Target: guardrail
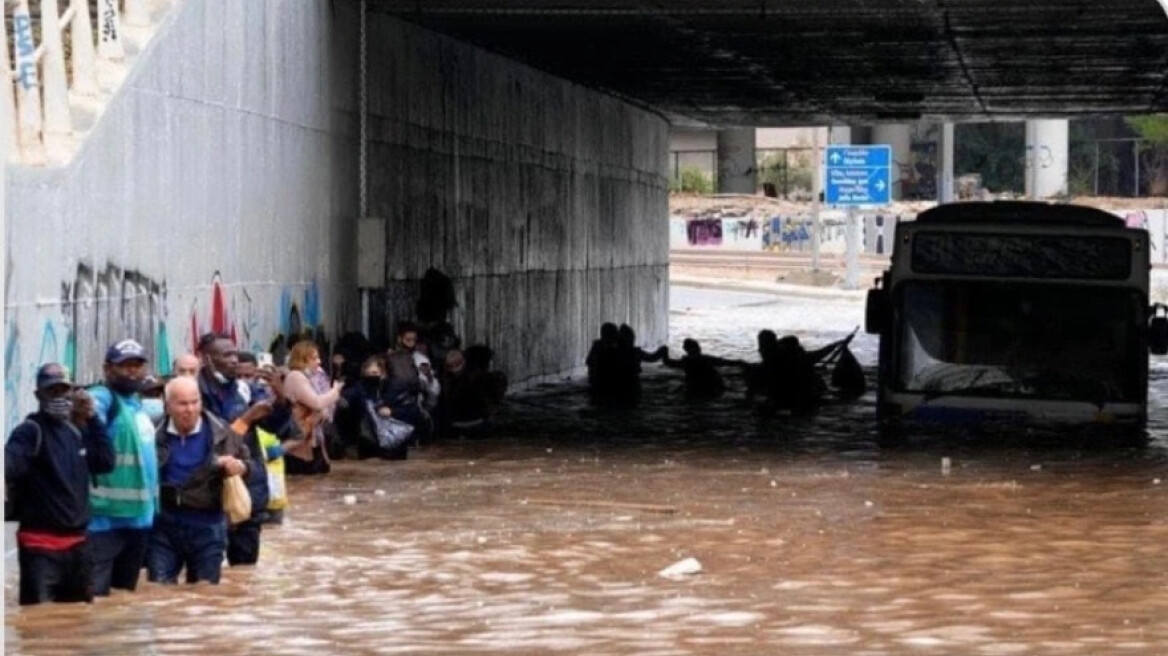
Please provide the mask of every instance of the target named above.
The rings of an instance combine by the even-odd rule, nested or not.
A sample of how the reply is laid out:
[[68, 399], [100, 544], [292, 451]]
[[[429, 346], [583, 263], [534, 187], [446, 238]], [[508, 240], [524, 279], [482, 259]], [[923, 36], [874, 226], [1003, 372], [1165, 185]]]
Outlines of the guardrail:
[[[150, 26], [152, 4], [170, 3], [170, 0], [40, 0], [30, 7], [30, 0], [1, 0], [3, 4], [3, 52], [0, 56], [0, 69], [8, 74], [8, 80], [0, 94], [0, 138], [4, 138], [7, 161], [33, 165], [62, 162], [70, 156], [75, 131], [72, 104], [87, 98], [96, 101], [103, 95], [112, 93], [123, 77], [126, 52], [123, 25], [134, 27]], [[63, 36], [68, 31], [69, 47], [65, 48]], [[59, 11], [63, 1], [69, 5], [64, 12]]]

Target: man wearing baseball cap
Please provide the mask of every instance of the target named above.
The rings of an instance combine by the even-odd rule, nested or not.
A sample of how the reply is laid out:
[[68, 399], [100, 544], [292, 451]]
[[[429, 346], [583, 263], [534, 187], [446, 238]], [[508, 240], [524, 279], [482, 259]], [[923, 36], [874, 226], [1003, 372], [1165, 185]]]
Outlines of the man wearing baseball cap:
[[111, 588], [135, 590], [143, 564], [157, 506], [158, 488], [158, 467], [153, 422], [143, 407], [140, 392], [148, 374], [146, 350], [135, 340], [126, 339], [111, 345], [107, 351], [104, 367], [105, 383], [91, 389], [97, 408], [97, 416], [103, 423], [112, 443], [117, 463], [111, 472], [95, 476], [90, 495], [92, 515], [89, 531], [94, 557], [93, 579], [95, 595], [108, 595]]
[[86, 529], [90, 518], [89, 499], [89, 476], [111, 472], [116, 462], [109, 439], [95, 414], [92, 399], [73, 387], [65, 367], [49, 362], [37, 371], [35, 394], [40, 408], [14, 429], [5, 446], [5, 473], [9, 496], [18, 522], [19, 604], [26, 605], [48, 602], [91, 602], [93, 598], [91, 546], [87, 539]]

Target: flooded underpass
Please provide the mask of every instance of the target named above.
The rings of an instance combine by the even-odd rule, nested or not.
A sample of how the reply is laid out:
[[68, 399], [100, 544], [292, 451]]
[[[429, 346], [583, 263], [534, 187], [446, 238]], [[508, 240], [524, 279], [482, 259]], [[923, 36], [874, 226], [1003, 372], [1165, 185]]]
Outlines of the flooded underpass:
[[[406, 462], [340, 461], [328, 478], [294, 481], [286, 525], [266, 530], [259, 567], [224, 571], [223, 585], [165, 588], [151, 585], [86, 606], [16, 607], [14, 556], [6, 558], [6, 653], [145, 655], [180, 654], [676, 654], [1163, 654], [1168, 646], [1168, 492], [1164, 424], [1168, 368], [1153, 363], [1152, 439], [1146, 449], [930, 439], [898, 450], [877, 447], [872, 394], [853, 405], [830, 405], [814, 418], [762, 417], [744, 402], [741, 377], [731, 377], [728, 396], [708, 405], [690, 405], [680, 399], [681, 374], [646, 364], [643, 402], [636, 411], [606, 412], [590, 407], [581, 381], [549, 386], [510, 398], [490, 439], [443, 442], [421, 448]], [[810, 299], [677, 288], [673, 292], [670, 345], [676, 355], [683, 337], [696, 337], [710, 355], [753, 358], [754, 334], [763, 327], [797, 334], [812, 347], [840, 338], [863, 320], [863, 300], [844, 294]], [[855, 342], [857, 356], [869, 370], [875, 364], [876, 339], [862, 334]], [[690, 557], [700, 562], [700, 572], [668, 578], [658, 572]]]

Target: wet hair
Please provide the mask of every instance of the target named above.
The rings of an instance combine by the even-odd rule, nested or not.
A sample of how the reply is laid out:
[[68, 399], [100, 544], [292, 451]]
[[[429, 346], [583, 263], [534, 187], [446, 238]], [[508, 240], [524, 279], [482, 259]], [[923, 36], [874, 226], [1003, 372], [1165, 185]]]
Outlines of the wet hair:
[[288, 360], [288, 368], [293, 371], [306, 369], [314, 354], [319, 354], [319, 350], [316, 344], [310, 340], [301, 340], [294, 345], [290, 352]]
[[387, 368], [384, 358], [380, 356], [375, 355], [366, 358], [361, 364], [360, 371], [361, 376], [365, 376], [365, 371], [371, 367], [378, 366], [383, 376], [386, 372]]
[[205, 354], [212, 344], [219, 340], [224, 340], [231, 341], [231, 337], [223, 333], [209, 332], [202, 335], [198, 341], [196, 351], [197, 354]]
[[701, 348], [698, 342], [691, 338], [686, 338], [683, 342], [683, 349], [687, 354], [696, 355], [701, 354]]
[[251, 352], [241, 351], [237, 353], [237, 362], [240, 364], [254, 364], [258, 365], [258, 361], [256, 355]]
[[607, 322], [601, 325], [600, 334], [602, 341], [616, 341], [618, 337], [618, 329], [615, 323]]

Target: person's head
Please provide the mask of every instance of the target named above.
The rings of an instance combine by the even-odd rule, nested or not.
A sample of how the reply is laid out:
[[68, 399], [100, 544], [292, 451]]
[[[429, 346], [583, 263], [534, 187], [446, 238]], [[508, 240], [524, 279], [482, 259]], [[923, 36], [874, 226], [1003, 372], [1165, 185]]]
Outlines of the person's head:
[[241, 351], [237, 353], [236, 377], [244, 382], [249, 383], [256, 381], [258, 373], [258, 360], [254, 353]]
[[152, 376], [147, 376], [144, 380], [140, 392], [142, 399], [162, 399], [164, 392], [165, 382], [159, 378]]
[[220, 384], [224, 384], [235, 379], [238, 362], [238, 352], [230, 338], [226, 335], [215, 333], [207, 333], [200, 338], [198, 351], [201, 359], [203, 371]]
[[418, 337], [418, 328], [413, 322], [403, 321], [397, 325], [397, 344], [398, 348], [412, 352], [416, 348]]
[[788, 335], [778, 340], [777, 346], [780, 351], [784, 353], [795, 353], [803, 350], [801, 344], [796, 336]]
[[415, 365], [421, 375], [428, 377], [431, 377], [433, 373], [431, 361], [427, 355], [417, 350], [413, 355]]
[[602, 324], [600, 331], [601, 340], [605, 342], [616, 343], [618, 336], [618, 328], [615, 323], [607, 322]]
[[777, 342], [777, 334], [767, 328], [759, 332], [757, 336], [757, 342], [760, 353], [765, 347], [772, 346]]
[[161, 420], [165, 413], [163, 400], [165, 383], [162, 379], [152, 376], [147, 376], [144, 382], [140, 393], [143, 411], [149, 416], [151, 421], [156, 424]]
[[311, 371], [316, 369], [320, 366], [321, 362], [318, 348], [315, 343], [309, 340], [301, 340], [294, 345], [290, 352], [288, 360], [288, 368], [292, 371]]
[[445, 367], [447, 372], [454, 375], [459, 375], [463, 372], [465, 365], [465, 359], [461, 350], [457, 349], [452, 349], [446, 353], [445, 362]]
[[618, 330], [618, 335], [617, 340], [620, 345], [625, 346], [634, 346], [636, 342], [636, 338], [634, 330], [627, 324], [621, 324]]
[[361, 376], [366, 379], [375, 378], [380, 379], [385, 376], [386, 367], [382, 358], [377, 356], [372, 356], [365, 359], [361, 367]]
[[107, 351], [103, 369], [107, 385], [116, 392], [123, 395], [130, 395], [138, 393], [148, 373], [147, 366], [148, 359], [145, 350], [136, 340], [126, 339], [111, 345]]
[[683, 350], [687, 355], [696, 356], [701, 354], [701, 348], [698, 342], [692, 338], [688, 338], [683, 341]]
[[57, 363], [48, 363], [39, 368], [36, 375], [36, 389], [35, 394], [41, 411], [57, 419], [65, 420], [70, 417], [73, 407], [73, 395], [74, 387], [65, 367]]
[[174, 360], [172, 367], [175, 376], [185, 376], [194, 377], [198, 375], [200, 367], [200, 362], [198, 357], [192, 354], [183, 354]]
[[193, 431], [198, 422], [202, 411], [200, 394], [197, 381], [193, 378], [184, 376], [175, 378], [166, 385], [165, 392], [165, 405], [167, 414], [173, 422], [176, 429], [181, 433], [189, 433]]

